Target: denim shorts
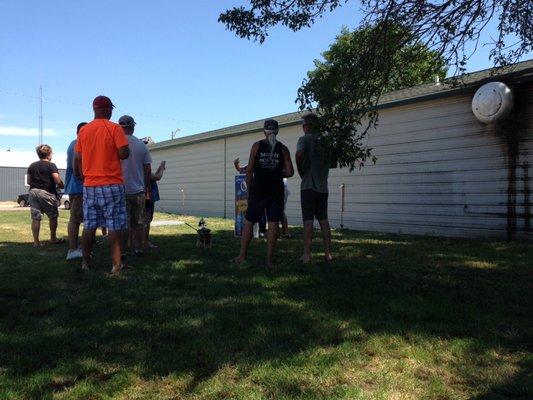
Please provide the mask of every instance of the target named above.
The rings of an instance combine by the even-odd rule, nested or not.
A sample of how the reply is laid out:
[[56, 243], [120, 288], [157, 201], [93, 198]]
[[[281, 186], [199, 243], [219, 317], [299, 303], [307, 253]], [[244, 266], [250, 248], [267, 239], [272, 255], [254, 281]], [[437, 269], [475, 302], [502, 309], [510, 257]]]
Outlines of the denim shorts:
[[99, 227], [105, 227], [110, 230], [115, 231], [127, 229], [128, 225], [127, 223], [126, 200], [124, 186], [117, 184], [91, 187], [84, 186], [83, 191], [83, 203], [84, 225], [84, 229], [96, 229]]

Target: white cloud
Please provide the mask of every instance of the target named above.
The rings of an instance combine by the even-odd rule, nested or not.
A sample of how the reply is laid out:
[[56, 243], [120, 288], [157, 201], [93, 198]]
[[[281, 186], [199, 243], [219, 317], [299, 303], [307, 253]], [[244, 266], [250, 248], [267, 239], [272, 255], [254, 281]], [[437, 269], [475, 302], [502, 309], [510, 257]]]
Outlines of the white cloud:
[[[24, 128], [9, 126], [0, 126], [0, 136], [28, 137], [37, 137], [39, 133], [37, 128]], [[55, 130], [50, 128], [45, 128], [47, 129], [43, 129], [43, 137], [53, 137], [60, 136], [60, 133]]]
[[[35, 152], [36, 151], [30, 151], [2, 150], [0, 153], [0, 166], [23, 167], [27, 167], [32, 163], [39, 160]], [[66, 154], [62, 153], [58, 154], [54, 153], [52, 157], [52, 162], [54, 162], [58, 168], [66, 168]]]

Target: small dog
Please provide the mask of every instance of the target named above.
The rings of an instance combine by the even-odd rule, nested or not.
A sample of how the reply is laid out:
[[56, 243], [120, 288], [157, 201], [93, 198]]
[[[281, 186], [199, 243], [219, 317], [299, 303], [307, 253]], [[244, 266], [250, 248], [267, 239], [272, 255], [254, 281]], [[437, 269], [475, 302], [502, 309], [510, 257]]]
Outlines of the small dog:
[[212, 246], [212, 237], [211, 230], [205, 227], [205, 222], [203, 218], [201, 218], [198, 225], [201, 228], [197, 230], [198, 236], [197, 238], [196, 247], [209, 248], [213, 247]]

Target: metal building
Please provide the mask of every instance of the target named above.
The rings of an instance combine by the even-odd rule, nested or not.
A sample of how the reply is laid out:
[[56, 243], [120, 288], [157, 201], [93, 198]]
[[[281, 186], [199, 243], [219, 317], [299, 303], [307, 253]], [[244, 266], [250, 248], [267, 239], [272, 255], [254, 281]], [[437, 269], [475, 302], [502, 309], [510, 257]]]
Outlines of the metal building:
[[[334, 169], [330, 171], [329, 187], [330, 191], [329, 211], [331, 224], [338, 227], [342, 219], [345, 227], [359, 230], [447, 236], [508, 238], [531, 238], [531, 174], [529, 170], [533, 148], [533, 61], [529, 60], [499, 71], [487, 70], [462, 76], [462, 83], [455, 85], [448, 82], [422, 85], [389, 93], [380, 102], [379, 126], [368, 135], [368, 143], [377, 159], [376, 165], [369, 164], [360, 170]], [[252, 143], [262, 138], [262, 120], [158, 143], [150, 147], [155, 164], [162, 160], [167, 160], [167, 170], [160, 184], [161, 199], [160, 210], [195, 215], [234, 218], [234, 168], [231, 160], [238, 157], [246, 164]], [[473, 95], [483, 84], [494, 81], [504, 82], [513, 90], [514, 108], [510, 117], [498, 124], [486, 124], [477, 120], [472, 111]], [[299, 112], [273, 117], [280, 122], [279, 140], [288, 146], [293, 160], [298, 137], [302, 135]], [[288, 181], [292, 193], [288, 200], [287, 213], [290, 224], [301, 224], [299, 197], [300, 178], [296, 175]], [[341, 184], [345, 184], [345, 208], [341, 216]]]
[[[25, 184], [25, 176], [27, 171], [27, 167], [12, 167], [0, 166], [0, 201], [16, 201], [18, 195], [23, 194], [28, 192], [28, 188]], [[64, 181], [65, 173], [65, 169], [59, 169], [60, 175]]]

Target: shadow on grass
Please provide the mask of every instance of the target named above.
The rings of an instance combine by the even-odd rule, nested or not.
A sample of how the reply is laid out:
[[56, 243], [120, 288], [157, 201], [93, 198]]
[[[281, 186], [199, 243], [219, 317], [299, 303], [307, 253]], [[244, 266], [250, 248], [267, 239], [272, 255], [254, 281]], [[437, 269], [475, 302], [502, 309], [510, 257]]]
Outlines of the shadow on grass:
[[[346, 343], [359, 343], [374, 335], [397, 335], [416, 345], [428, 339], [468, 339], [469, 352], [474, 356], [495, 349], [504, 349], [509, 352], [531, 350], [531, 272], [527, 263], [532, 250], [526, 246], [373, 234], [334, 233], [337, 256], [335, 263], [303, 266], [296, 262], [300, 249], [299, 238], [281, 242], [277, 250], [279, 267], [272, 273], [252, 263], [234, 266], [227, 261], [238, 252], [238, 244], [229, 231], [217, 231], [214, 249], [202, 251], [194, 247], [195, 234], [153, 236], [160, 247], [143, 258], [130, 259], [136, 269], [120, 277], [106, 277], [108, 248], [96, 248], [95, 255], [96, 272], [80, 273], [75, 265], [64, 266], [65, 247], [37, 249], [18, 243], [1, 243], [0, 254], [4, 254], [0, 270], [0, 388], [31, 397], [43, 397], [64, 391], [86, 380], [107, 396], [122, 392], [131, 382], [125, 374], [134, 370], [144, 379], [173, 375], [186, 378], [182, 392], [189, 392], [226, 366], [237, 366], [243, 374], [261, 363], [284, 364], [295, 355], [312, 349], [334, 347]], [[505, 383], [488, 390], [484, 400], [505, 392], [526, 397], [532, 388], [521, 384], [529, 379], [523, 364], [521, 369]], [[280, 379], [278, 387], [269, 388], [268, 396], [321, 397], [321, 393], [292, 384], [288, 390]], [[464, 375], [472, 387], [487, 385], [477, 376], [469, 376], [457, 366], [456, 373]], [[250, 259], [263, 259], [264, 243], [251, 247]]]

